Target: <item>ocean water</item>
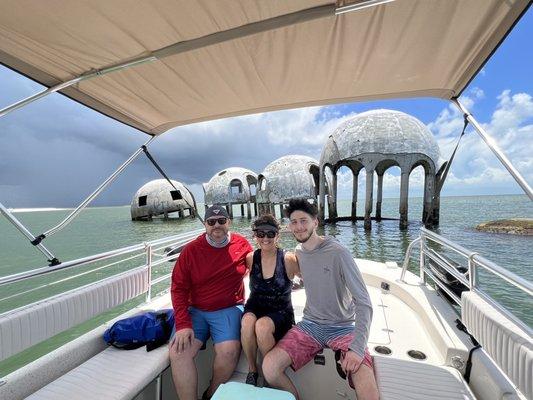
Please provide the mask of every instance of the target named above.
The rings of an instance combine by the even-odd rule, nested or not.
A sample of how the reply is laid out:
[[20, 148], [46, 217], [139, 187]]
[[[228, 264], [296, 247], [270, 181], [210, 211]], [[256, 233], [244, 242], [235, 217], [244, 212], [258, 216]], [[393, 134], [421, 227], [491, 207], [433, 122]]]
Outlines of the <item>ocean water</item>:
[[[533, 237], [485, 233], [474, 230], [477, 224], [490, 220], [506, 218], [533, 218], [533, 205], [525, 195], [506, 196], [448, 197], [441, 198], [441, 212], [440, 225], [435, 231], [468, 249], [477, 252], [490, 260], [528, 280], [533, 280]], [[45, 240], [44, 244], [63, 262], [121, 247], [201, 228], [199, 221], [187, 218], [183, 220], [176, 219], [145, 221], [130, 221], [129, 206], [117, 207], [87, 208], [65, 229]], [[419, 235], [422, 202], [422, 198], [410, 198], [409, 203], [409, 225], [407, 230], [400, 231], [397, 220], [374, 221], [371, 232], [363, 230], [363, 221], [352, 222], [346, 221], [328, 224], [321, 229], [321, 233], [334, 236], [348, 247], [356, 257], [381, 261], [395, 261], [401, 266], [408, 244]], [[140, 252], [138, 257], [127, 262], [113, 265], [110, 261], [50, 274], [9, 285], [0, 286], [0, 313], [86, 284], [140, 265], [145, 261]], [[46, 259], [4, 218], [0, 218], [0, 277], [46, 266]], [[533, 303], [531, 298], [495, 276], [480, 272], [480, 283], [482, 287], [527, 324], [533, 326]], [[141, 302], [139, 298], [104, 316], [96, 318], [79, 327], [32, 348], [0, 364], [0, 376], [50, 350], [107, 318]], [[16, 212], [16, 216], [36, 235], [56, 225], [68, 214], [70, 210], [48, 210], [44, 211]], [[240, 217], [240, 207], [234, 207], [233, 229], [243, 234], [252, 241], [250, 220]], [[382, 217], [398, 218], [399, 199], [383, 199]], [[294, 248], [296, 243], [289, 232], [281, 234], [281, 245], [288, 249]], [[155, 268], [153, 272], [154, 277], [170, 273], [173, 263], [166, 263]], [[350, 211], [350, 200], [340, 200], [338, 207], [339, 216], [348, 216]], [[413, 272], [417, 271], [418, 252], [415, 253], [409, 269]], [[162, 282], [156, 290], [161, 291], [168, 289], [168, 282]], [[358, 215], [363, 215], [362, 200], [358, 205]]]

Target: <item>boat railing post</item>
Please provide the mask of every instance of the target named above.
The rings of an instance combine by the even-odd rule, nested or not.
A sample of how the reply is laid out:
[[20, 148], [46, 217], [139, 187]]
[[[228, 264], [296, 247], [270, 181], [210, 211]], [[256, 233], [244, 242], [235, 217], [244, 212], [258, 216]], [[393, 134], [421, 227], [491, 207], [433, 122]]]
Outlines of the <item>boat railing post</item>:
[[478, 255], [478, 253], [473, 253], [469, 255], [468, 260], [469, 283], [469, 288], [471, 291], [477, 289], [478, 281], [478, 271], [476, 263], [474, 259], [474, 256]]
[[404, 282], [406, 272], [408, 268], [409, 263], [411, 256], [412, 250], [417, 243], [421, 240], [421, 237], [418, 237], [410, 243], [406, 251], [400, 277], [400, 282]]
[[163, 375], [159, 374], [156, 379], [155, 384], [155, 399], [157, 400], [161, 400], [162, 398], [162, 376]]
[[421, 282], [425, 285], [427, 282], [425, 271], [425, 256], [426, 240], [425, 235], [422, 231], [421, 233], [420, 240], [420, 259], [419, 263], [420, 271], [420, 276]]
[[147, 271], [148, 277], [148, 290], [146, 296], [146, 302], [150, 302], [152, 297], [152, 260], [153, 254], [152, 245], [150, 244], [145, 244], [146, 258]]

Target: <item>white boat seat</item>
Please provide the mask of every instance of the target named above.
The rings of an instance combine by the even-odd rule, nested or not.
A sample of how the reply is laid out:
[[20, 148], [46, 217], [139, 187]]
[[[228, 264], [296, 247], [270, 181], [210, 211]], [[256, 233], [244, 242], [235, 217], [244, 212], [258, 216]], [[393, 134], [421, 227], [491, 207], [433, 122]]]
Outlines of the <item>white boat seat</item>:
[[141, 267], [58, 295], [5, 313], [0, 316], [0, 361], [7, 358], [55, 335], [90, 319], [147, 291], [149, 285], [146, 267]]
[[150, 352], [146, 352], [145, 347], [134, 350], [120, 350], [112, 347], [108, 348], [54, 381], [50, 383], [31, 395], [26, 399], [37, 400], [86, 400], [89, 393], [91, 398], [102, 400], [119, 400], [132, 399], [164, 370], [169, 366], [168, 347], [164, 345]]
[[462, 293], [462, 305], [461, 310], [463, 323], [467, 328], [469, 332], [482, 346], [485, 351], [495, 362], [507, 376], [518, 388], [527, 399], [533, 399], [533, 343], [531, 333], [520, 327], [496, 309], [478, 294], [470, 291]]
[[374, 356], [375, 373], [381, 400], [425, 400], [429, 399], [436, 400], [459, 400], [476, 399], [464, 380], [460, 372], [450, 367], [437, 366], [418, 361], [401, 360], [384, 356]]

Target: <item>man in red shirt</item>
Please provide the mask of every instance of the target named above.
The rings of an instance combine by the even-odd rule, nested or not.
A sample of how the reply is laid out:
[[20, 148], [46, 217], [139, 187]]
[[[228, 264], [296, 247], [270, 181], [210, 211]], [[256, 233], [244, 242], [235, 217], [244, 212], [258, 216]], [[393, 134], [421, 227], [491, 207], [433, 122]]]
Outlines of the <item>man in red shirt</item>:
[[246, 239], [237, 233], [229, 232], [231, 221], [225, 208], [214, 205], [205, 212], [205, 232], [184, 247], [174, 267], [171, 284], [171, 294], [175, 317], [176, 334], [169, 345], [169, 352], [174, 383], [180, 400], [196, 400], [198, 375], [194, 359], [198, 352], [205, 344], [209, 337], [213, 339], [214, 349], [213, 374], [210, 385], [204, 393], [202, 399], [209, 399], [221, 383], [225, 383], [232, 375], [240, 356], [240, 323], [243, 310], [244, 296], [243, 278], [247, 271], [245, 260], [252, 248]]

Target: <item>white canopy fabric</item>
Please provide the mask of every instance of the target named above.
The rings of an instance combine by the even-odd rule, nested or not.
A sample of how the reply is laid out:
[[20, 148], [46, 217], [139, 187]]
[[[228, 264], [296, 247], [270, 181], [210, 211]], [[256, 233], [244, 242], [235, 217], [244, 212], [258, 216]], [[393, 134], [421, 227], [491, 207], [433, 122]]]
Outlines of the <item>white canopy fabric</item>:
[[400, 0], [335, 16], [334, 8], [354, 1], [333, 2], [329, 0], [174, 0], [3, 0], [0, 4], [0, 62], [5, 65], [49, 87], [89, 72], [136, 59], [152, 56], [154, 60], [83, 81], [60, 92], [113, 118], [151, 134], [158, 134], [176, 126], [207, 120], [252, 113], [305, 106], [402, 97], [433, 97], [448, 99], [458, 96], [529, 6], [529, 0]]

